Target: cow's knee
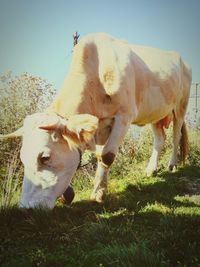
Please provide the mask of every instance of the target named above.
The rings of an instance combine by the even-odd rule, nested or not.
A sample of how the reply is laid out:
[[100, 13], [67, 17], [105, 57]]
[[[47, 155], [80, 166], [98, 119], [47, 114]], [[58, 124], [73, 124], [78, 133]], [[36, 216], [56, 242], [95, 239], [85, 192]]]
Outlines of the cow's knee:
[[115, 154], [111, 152], [107, 152], [106, 154], [102, 155], [102, 158], [101, 156], [103, 164], [107, 166], [107, 167], [111, 166], [111, 165], [113, 162], [115, 158]]

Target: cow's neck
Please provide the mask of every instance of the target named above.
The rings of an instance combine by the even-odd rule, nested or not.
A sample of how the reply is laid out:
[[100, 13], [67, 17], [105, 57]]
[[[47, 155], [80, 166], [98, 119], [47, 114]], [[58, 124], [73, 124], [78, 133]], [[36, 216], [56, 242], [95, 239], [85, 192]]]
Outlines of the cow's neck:
[[48, 110], [49, 110], [56, 113], [65, 118], [69, 117], [71, 115], [85, 113], [90, 113], [91, 115], [91, 110], [90, 103], [85, 104], [86, 100], [85, 101], [86, 95], [85, 97], [86, 80], [84, 76], [79, 74], [80, 75], [68, 75], [68, 76], [61, 90], [58, 95], [50, 106]]

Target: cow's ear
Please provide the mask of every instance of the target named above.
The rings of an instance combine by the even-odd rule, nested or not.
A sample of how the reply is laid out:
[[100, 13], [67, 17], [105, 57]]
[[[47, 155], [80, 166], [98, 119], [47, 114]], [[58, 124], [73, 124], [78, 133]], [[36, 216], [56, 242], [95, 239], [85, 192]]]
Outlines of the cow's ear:
[[60, 126], [60, 118], [58, 116], [52, 115], [53, 116], [48, 115], [44, 120], [45, 121], [40, 124], [38, 128], [43, 130], [52, 131], [56, 131]]
[[98, 127], [98, 118], [94, 116], [87, 114], [81, 114], [77, 115], [74, 115], [69, 117], [64, 126], [62, 122], [62, 131], [63, 137], [68, 139], [69, 138], [78, 145], [78, 144], [83, 143], [87, 143], [91, 141], [95, 134]]
[[74, 115], [70, 116], [67, 120], [59, 118], [56, 122], [56, 120], [52, 120], [49, 122], [39, 126], [39, 128], [44, 130], [51, 131], [59, 131], [59, 132], [63, 137], [63, 138], [67, 140], [70, 146], [70, 147], [77, 146], [83, 143], [89, 143], [93, 138], [95, 134], [98, 127], [98, 118], [92, 115], [86, 114], [77, 114], [79, 115]]

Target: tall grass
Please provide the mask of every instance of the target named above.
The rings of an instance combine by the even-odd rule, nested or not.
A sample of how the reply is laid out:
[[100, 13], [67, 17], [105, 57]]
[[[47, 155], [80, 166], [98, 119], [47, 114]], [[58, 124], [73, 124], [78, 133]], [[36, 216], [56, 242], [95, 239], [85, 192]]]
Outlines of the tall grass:
[[[132, 133], [129, 131], [123, 143], [120, 148], [116, 159], [111, 169], [110, 178], [118, 176], [122, 178], [132, 171], [136, 166], [136, 168], [141, 166], [144, 175], [144, 169], [150, 157], [152, 149], [153, 138], [149, 127], [145, 127], [141, 134], [140, 138], [136, 141], [132, 138]], [[7, 165], [0, 168], [0, 191], [1, 195], [0, 200], [0, 206], [6, 206], [15, 205], [19, 198], [19, 193], [21, 189], [23, 174], [23, 167], [19, 157], [21, 143], [19, 143], [12, 153], [10, 152], [6, 154], [7, 160]], [[94, 153], [87, 153], [83, 156], [82, 165], [87, 165], [81, 168], [76, 174], [73, 181], [77, 191], [76, 200], [80, 199], [80, 193], [85, 192], [85, 197], [88, 198], [92, 189], [96, 166], [96, 159]], [[189, 147], [190, 147], [187, 164], [195, 166], [200, 166], [200, 150], [199, 146], [200, 142], [199, 130], [189, 129]], [[160, 169], [164, 171], [166, 170], [167, 162], [170, 156], [172, 145], [172, 127], [167, 132], [167, 139], [165, 143], [165, 147], [160, 160]], [[138, 164], [143, 162], [143, 165]], [[6, 159], [4, 159], [5, 163]]]
[[9, 154], [9, 160], [5, 169], [1, 173], [1, 177], [0, 190], [1, 194], [0, 203], [0, 207], [8, 207], [17, 203], [19, 194], [19, 191], [21, 187], [22, 182], [23, 168], [21, 163], [19, 159], [20, 148], [19, 144], [10, 156]]

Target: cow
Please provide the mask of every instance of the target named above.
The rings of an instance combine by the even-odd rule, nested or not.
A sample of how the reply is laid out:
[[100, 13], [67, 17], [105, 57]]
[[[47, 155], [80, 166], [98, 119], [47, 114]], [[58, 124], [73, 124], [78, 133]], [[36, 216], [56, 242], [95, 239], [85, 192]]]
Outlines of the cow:
[[30, 115], [25, 118], [23, 126], [15, 132], [4, 136], [4, 138], [22, 136], [23, 140], [20, 156], [24, 167], [24, 175], [20, 207], [31, 208], [40, 205], [52, 209], [55, 205], [55, 200], [67, 190], [71, 191], [70, 182], [80, 162], [81, 154], [86, 150], [95, 151], [97, 159], [97, 169], [94, 181], [94, 188], [90, 198], [98, 202], [103, 202], [107, 189], [107, 177], [111, 166], [126, 133], [132, 123], [141, 126], [151, 124], [154, 138], [153, 151], [146, 169], [147, 176], [151, 176], [158, 169], [158, 162], [165, 140], [165, 130], [173, 120], [173, 142], [172, 153], [168, 166], [169, 170], [173, 170], [177, 164], [178, 147], [180, 146], [182, 161], [187, 157], [187, 132], [184, 117], [186, 113], [191, 83], [191, 70], [176, 52], [163, 51], [159, 49], [136, 45], [132, 45], [125, 41], [116, 39], [105, 33], [96, 33], [84, 36], [74, 48], [71, 66], [63, 87], [48, 108], [42, 112]]

